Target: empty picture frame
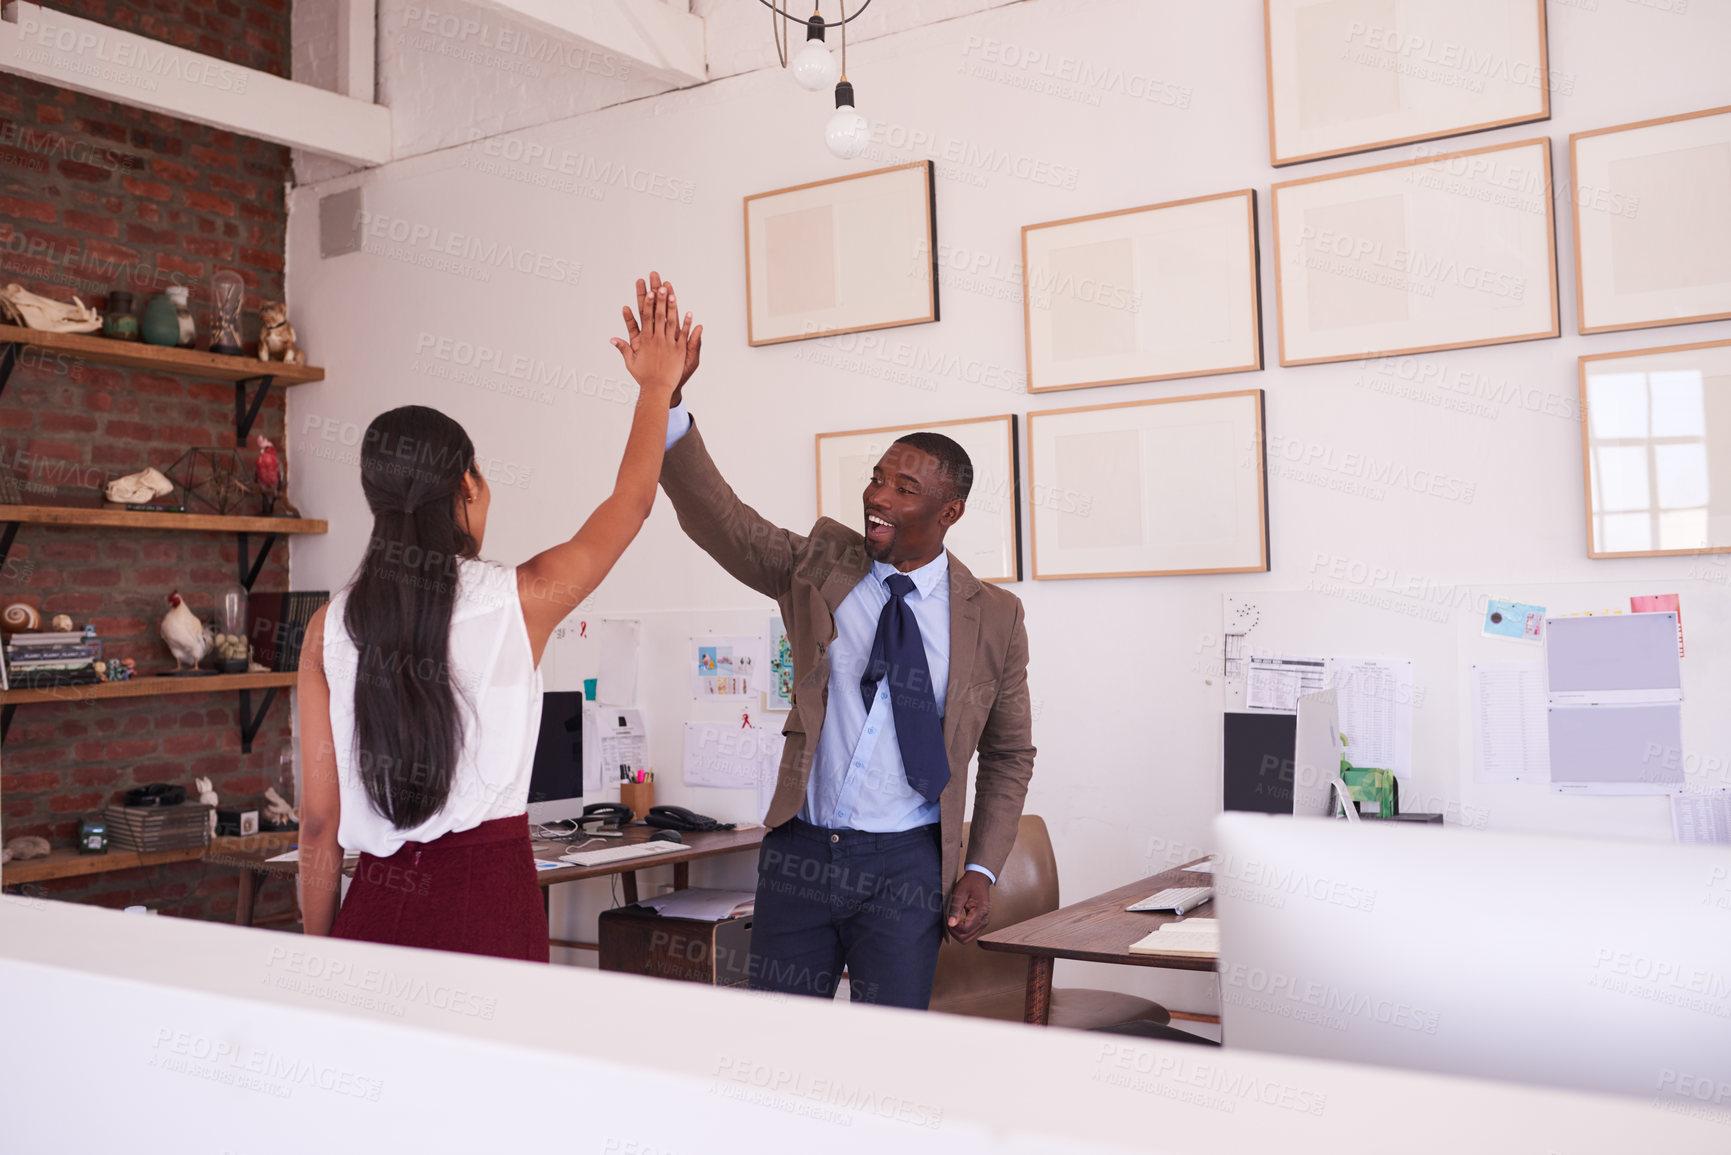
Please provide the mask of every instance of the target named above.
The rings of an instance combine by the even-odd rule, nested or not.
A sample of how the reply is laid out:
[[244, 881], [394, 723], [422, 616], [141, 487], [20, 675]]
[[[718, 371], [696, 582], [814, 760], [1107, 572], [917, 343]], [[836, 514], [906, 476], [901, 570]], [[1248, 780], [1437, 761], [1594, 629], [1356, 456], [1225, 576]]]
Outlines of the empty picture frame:
[[893, 442], [907, 433], [929, 430], [952, 438], [967, 451], [975, 471], [964, 516], [947, 531], [945, 546], [981, 581], [1012, 582], [1021, 580], [1018, 433], [1015, 415], [999, 416], [820, 434], [816, 438], [818, 514], [863, 530], [863, 493], [874, 466]]
[[1602, 558], [1731, 552], [1731, 340], [1593, 355], [1578, 358], [1589, 557]]
[[1025, 333], [1029, 392], [1037, 392], [1261, 369], [1255, 192], [1246, 190], [1025, 226], [1022, 231]]
[[749, 196], [744, 200], [747, 267], [748, 341], [753, 346], [938, 320], [936, 219], [932, 162], [921, 161]]
[[1550, 112], [1544, 0], [1264, 0], [1271, 163], [1276, 166], [1549, 118]]
[[1579, 332], [1590, 333], [1731, 318], [1731, 106], [1573, 134], [1570, 142]]
[[1485, 345], [1559, 336], [1549, 141], [1539, 138], [1273, 185], [1274, 242], [1281, 364], [1286, 366]]
[[1245, 391], [1035, 412], [1028, 415], [1032, 570], [1035, 580], [1251, 572], [1268, 570], [1262, 390]]

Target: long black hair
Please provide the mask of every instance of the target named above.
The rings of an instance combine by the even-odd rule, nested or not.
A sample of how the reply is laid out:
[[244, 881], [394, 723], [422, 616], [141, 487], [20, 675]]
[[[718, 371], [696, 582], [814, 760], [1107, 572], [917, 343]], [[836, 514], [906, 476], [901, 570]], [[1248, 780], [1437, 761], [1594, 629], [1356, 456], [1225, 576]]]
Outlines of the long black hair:
[[361, 449], [362, 488], [374, 520], [365, 558], [349, 590], [343, 622], [359, 653], [354, 694], [357, 758], [371, 804], [400, 830], [417, 826], [442, 809], [450, 793], [460, 734], [449, 656], [449, 638], [460, 558], [476, 556], [478, 545], [470, 531], [460, 482], [467, 473], [479, 477], [472, 440], [457, 422], [429, 406], [405, 406], [382, 413], [368, 426]]

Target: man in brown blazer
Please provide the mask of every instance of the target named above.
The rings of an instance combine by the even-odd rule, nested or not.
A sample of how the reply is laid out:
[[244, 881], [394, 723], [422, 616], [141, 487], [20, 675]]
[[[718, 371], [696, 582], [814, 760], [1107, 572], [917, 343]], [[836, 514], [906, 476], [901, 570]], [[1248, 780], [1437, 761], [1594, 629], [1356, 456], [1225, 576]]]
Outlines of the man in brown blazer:
[[[964, 513], [973, 470], [962, 447], [937, 433], [911, 434], [889, 447], [865, 488], [858, 530], [824, 517], [804, 536], [775, 526], [740, 500], [718, 471], [682, 402], [683, 382], [675, 394], [661, 479], [687, 535], [735, 578], [778, 602], [792, 648], [795, 686], [784, 751], [760, 857], [751, 969], [755, 988], [831, 998], [844, 965], [854, 1000], [924, 1009], [929, 1001], [938, 948], [944, 930], [961, 942], [973, 941], [988, 924], [991, 888], [1014, 842], [1034, 759], [1026, 675], [1028, 652], [1021, 602], [1011, 592], [978, 580], [943, 545], [945, 533]], [[971, 837], [961, 842], [967, 767], [979, 753]], [[696, 370], [702, 327], [690, 333], [685, 380]], [[638, 281], [639, 310], [661, 285]], [[629, 306], [624, 319], [632, 342], [639, 334]]]

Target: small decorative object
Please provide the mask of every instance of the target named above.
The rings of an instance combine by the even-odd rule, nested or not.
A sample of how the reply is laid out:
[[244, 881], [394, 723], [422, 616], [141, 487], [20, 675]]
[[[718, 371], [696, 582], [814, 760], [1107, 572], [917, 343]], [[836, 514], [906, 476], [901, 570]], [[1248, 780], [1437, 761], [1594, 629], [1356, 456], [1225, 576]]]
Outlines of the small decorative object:
[[186, 286], [177, 285], [169, 287], [164, 291], [173, 303], [176, 311], [179, 333], [178, 347], [193, 348], [196, 336], [196, 325], [190, 307], [190, 289]]
[[219, 818], [218, 813], [219, 798], [214, 789], [212, 779], [208, 777], [195, 777], [195, 788], [199, 791], [198, 802], [211, 807], [209, 814], [210, 831], [212, 835], [216, 834]]
[[8, 633], [35, 631], [41, 628], [41, 619], [39, 611], [28, 603], [16, 602], [7, 605], [0, 613], [0, 620]]
[[81, 819], [78, 837], [78, 848], [81, 854], [105, 854], [108, 849], [108, 836], [106, 820], [102, 815], [92, 815]]
[[286, 497], [280, 454], [272, 442], [261, 434], [255, 436], [255, 443], [258, 449], [254, 470], [261, 501], [261, 514], [266, 515], [298, 516], [298, 511]]
[[196, 448], [185, 452], [167, 471], [169, 478], [182, 489], [186, 504], [190, 507], [196, 503], [218, 514], [228, 514], [236, 511], [244, 499], [253, 492], [253, 487], [242, 480], [244, 466], [237, 451], [232, 449]]
[[244, 809], [227, 808], [214, 810], [215, 824], [212, 834], [233, 837], [245, 837], [257, 834], [260, 828], [259, 813], [256, 809]]
[[156, 468], [147, 468], [138, 472], [110, 481], [105, 488], [105, 495], [108, 501], [119, 504], [147, 503], [173, 492], [174, 483]]
[[51, 620], [52, 630], [60, 632], [71, 632], [74, 628], [73, 622], [70, 616], [65, 614], [57, 614]]
[[224, 268], [212, 276], [213, 303], [210, 329], [211, 335], [210, 352], [237, 356], [243, 353], [241, 342], [241, 315], [245, 286], [240, 274]]
[[99, 660], [93, 663], [93, 669], [101, 681], [110, 682], [128, 681], [133, 675], [135, 668], [134, 659], [127, 659]]
[[212, 635], [210, 652], [214, 659], [217, 667], [221, 672], [235, 674], [247, 672], [249, 664], [248, 657], [249, 647], [244, 637], [234, 633], [217, 632]]
[[134, 313], [134, 297], [130, 291], [116, 290], [110, 293], [108, 300], [108, 310], [104, 317], [102, 335], [112, 339], [134, 341], [139, 340], [139, 322]]
[[18, 836], [6, 843], [6, 849], [10, 851], [14, 859], [23, 860], [45, 857], [50, 853], [50, 846], [46, 839], [38, 836]]
[[146, 305], [142, 315], [140, 330], [144, 342], [152, 345], [170, 347], [177, 345], [180, 340], [180, 322], [175, 302], [165, 293], [154, 298]]
[[169, 610], [160, 623], [159, 632], [176, 660], [176, 673], [183, 673], [183, 666], [195, 669], [210, 647], [211, 641], [207, 636], [204, 626], [175, 590], [168, 596]]
[[298, 812], [272, 787], [267, 787], [264, 793], [267, 802], [261, 823], [265, 829], [283, 829], [298, 824]]
[[95, 332], [103, 326], [101, 316], [75, 296], [70, 304], [29, 292], [17, 283], [8, 283], [0, 293], [0, 317], [10, 323], [41, 331], [76, 333]]
[[258, 353], [258, 360], [263, 361], [279, 360], [285, 364], [305, 364], [305, 353], [297, 348], [295, 330], [286, 317], [286, 306], [280, 301], [266, 301], [260, 307], [261, 330]]

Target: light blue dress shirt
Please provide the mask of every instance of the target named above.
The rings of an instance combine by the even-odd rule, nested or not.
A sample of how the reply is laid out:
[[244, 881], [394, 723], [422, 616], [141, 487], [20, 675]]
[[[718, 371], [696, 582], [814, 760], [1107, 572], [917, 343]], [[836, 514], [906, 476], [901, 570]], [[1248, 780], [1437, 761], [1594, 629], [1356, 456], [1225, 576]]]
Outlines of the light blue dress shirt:
[[[829, 645], [830, 686], [824, 726], [816, 747], [806, 800], [799, 817], [815, 826], [884, 833], [912, 829], [940, 821], [940, 803], [927, 801], [908, 784], [895, 729], [887, 680], [881, 681], [869, 712], [859, 685], [874, 643], [879, 618], [891, 595], [885, 582], [897, 569], [877, 561], [836, 609], [836, 637]], [[949, 669], [950, 609], [948, 552], [907, 575], [916, 585], [906, 602], [920, 629], [939, 715], [945, 710]], [[666, 446], [669, 450], [690, 428], [691, 418], [683, 403], [670, 410]], [[970, 863], [966, 866], [996, 883], [996, 876], [985, 867]]]
[[[896, 731], [888, 679], [881, 680], [868, 713], [859, 682], [868, 665], [881, 614], [892, 596], [884, 582], [898, 571], [884, 562], [875, 562], [835, 611], [836, 638], [829, 645], [830, 687], [823, 729], [818, 740], [802, 818], [820, 827], [878, 832], [904, 831], [939, 821], [939, 803], [927, 801], [907, 782]], [[947, 552], [908, 574], [915, 587], [905, 601], [919, 627], [938, 713], [944, 713], [949, 669], [949, 569]]]

